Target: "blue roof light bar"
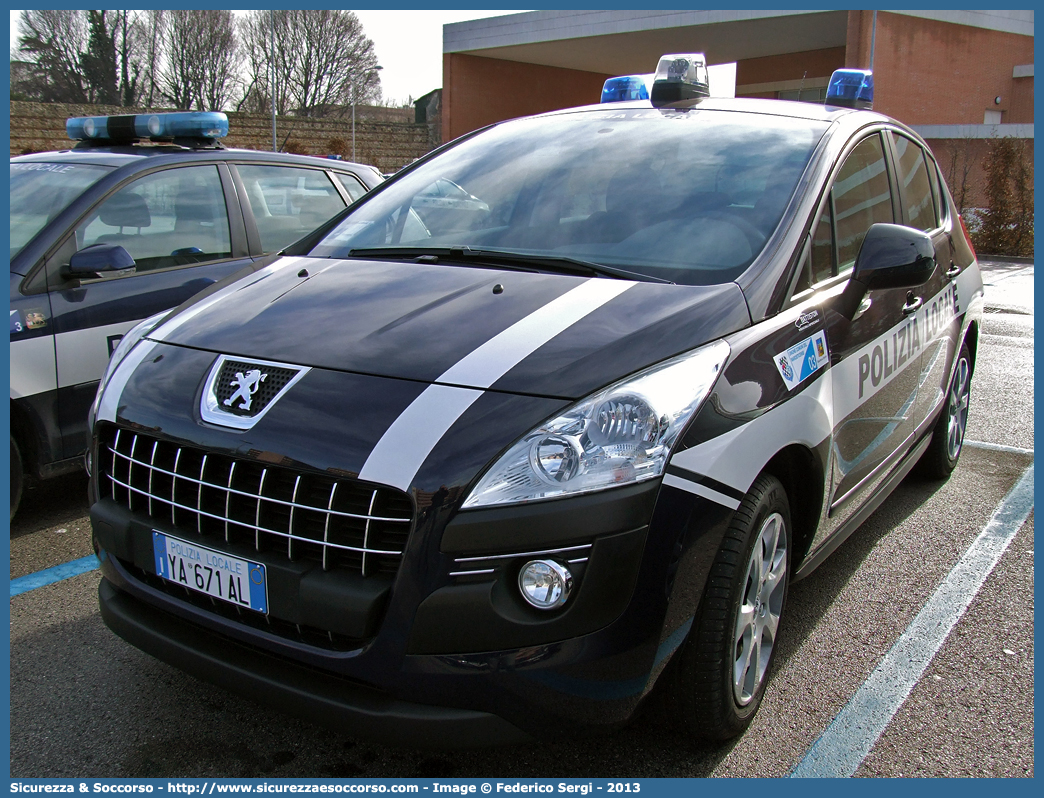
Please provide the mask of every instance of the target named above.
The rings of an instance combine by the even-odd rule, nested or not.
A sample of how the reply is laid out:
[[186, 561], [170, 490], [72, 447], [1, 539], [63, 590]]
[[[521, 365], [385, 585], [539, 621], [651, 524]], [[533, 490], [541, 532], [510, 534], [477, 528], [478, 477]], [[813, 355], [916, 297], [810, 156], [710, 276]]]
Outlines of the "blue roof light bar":
[[628, 76], [620, 76], [607, 79], [603, 86], [600, 103], [605, 103], [649, 99], [649, 95], [645, 77], [641, 75], [632, 75]]
[[845, 69], [834, 70], [829, 82], [825, 104], [840, 107], [859, 109], [871, 109], [873, 102], [873, 75], [871, 70]]
[[99, 141], [127, 143], [143, 138], [165, 140], [178, 138], [211, 140], [228, 136], [228, 117], [222, 112], [173, 112], [168, 113], [110, 116], [98, 116], [69, 118], [66, 124], [67, 134], [70, 139], [81, 141]]

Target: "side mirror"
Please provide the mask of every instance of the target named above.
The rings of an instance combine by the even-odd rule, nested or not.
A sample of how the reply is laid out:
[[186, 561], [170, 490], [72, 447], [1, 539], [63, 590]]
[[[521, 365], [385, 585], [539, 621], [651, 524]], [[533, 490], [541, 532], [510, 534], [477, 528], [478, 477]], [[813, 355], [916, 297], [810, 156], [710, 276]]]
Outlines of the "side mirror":
[[104, 272], [111, 272], [134, 268], [136, 264], [133, 258], [123, 246], [109, 243], [100, 243], [83, 248], [72, 255], [68, 269], [68, 275], [76, 277], [85, 277]]
[[853, 318], [860, 303], [867, 292], [873, 290], [899, 288], [912, 288], [923, 284], [931, 278], [936, 266], [934, 246], [929, 236], [918, 230], [895, 224], [878, 223], [871, 226], [865, 236], [857, 256], [852, 275], [847, 286], [841, 295], [839, 311], [849, 319]]

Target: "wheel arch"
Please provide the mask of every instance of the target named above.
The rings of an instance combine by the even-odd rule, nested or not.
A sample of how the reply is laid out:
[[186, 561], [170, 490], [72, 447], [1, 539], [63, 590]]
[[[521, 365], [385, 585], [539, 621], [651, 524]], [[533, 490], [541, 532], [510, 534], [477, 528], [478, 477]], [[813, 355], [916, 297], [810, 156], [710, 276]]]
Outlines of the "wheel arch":
[[[963, 338], [963, 342], [968, 346], [971, 362], [972, 373], [974, 373], [977, 355], [977, 350], [979, 343], [979, 336], [980, 332], [978, 320], [971, 320]], [[960, 348], [958, 344], [958, 353]]]
[[40, 410], [32, 402], [12, 397], [10, 401], [10, 432], [13, 439], [17, 442], [23, 463], [23, 471], [27, 477], [35, 479], [41, 478], [48, 464], [61, 459], [60, 445], [61, 441], [56, 430], [49, 427], [46, 419], [42, 417]]
[[10, 403], [10, 433], [17, 443], [22, 459], [24, 472], [29, 475], [34, 475], [37, 471], [38, 458], [37, 433], [27, 411], [11, 398]]
[[786, 492], [790, 505], [793, 534], [791, 569], [795, 569], [807, 553], [815, 535], [822, 512], [824, 492], [824, 472], [822, 463], [812, 450], [802, 444], [791, 444], [782, 449], [771, 458], [762, 470], [762, 474], [770, 474], [779, 480]]

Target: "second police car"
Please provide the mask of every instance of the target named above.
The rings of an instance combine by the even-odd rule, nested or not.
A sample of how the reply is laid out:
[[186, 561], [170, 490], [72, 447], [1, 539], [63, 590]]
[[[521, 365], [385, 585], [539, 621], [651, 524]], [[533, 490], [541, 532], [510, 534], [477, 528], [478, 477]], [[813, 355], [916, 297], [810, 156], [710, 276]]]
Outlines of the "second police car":
[[[95, 404], [91, 519], [102, 568], [101, 612], [110, 629], [156, 657], [262, 702], [396, 744], [474, 744], [547, 738], [624, 723], [657, 684], [682, 727], [696, 738], [725, 739], [744, 730], [762, 700], [792, 581], [809, 573], [860, 524], [916, 464], [933, 477], [947, 477], [961, 452], [983, 303], [977, 260], [930, 151], [910, 128], [868, 109], [870, 74], [836, 72], [827, 107], [779, 101], [709, 100], [703, 59], [672, 55], [661, 59], [649, 101], [572, 109], [498, 124], [468, 136], [401, 173], [279, 259], [134, 329], [115, 353]], [[470, 198], [421, 226], [410, 221], [443, 180]]]
[[45, 478], [80, 469], [89, 438], [85, 419], [100, 378], [118, 338], [142, 319], [179, 304], [198, 291], [313, 230], [383, 180], [374, 167], [290, 154], [226, 148], [219, 143], [229, 130], [224, 113], [180, 112], [68, 119], [66, 127], [75, 148], [10, 158], [10, 252], [11, 517], [17, 509], [25, 478]]

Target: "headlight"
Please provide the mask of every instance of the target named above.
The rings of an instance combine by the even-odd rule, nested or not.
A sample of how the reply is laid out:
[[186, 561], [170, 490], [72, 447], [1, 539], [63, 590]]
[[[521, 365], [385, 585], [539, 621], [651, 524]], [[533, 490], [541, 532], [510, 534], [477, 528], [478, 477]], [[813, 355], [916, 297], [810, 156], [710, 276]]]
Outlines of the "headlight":
[[170, 313], [169, 309], [147, 318], [136, 325], [123, 336], [111, 356], [97, 389], [95, 398], [89, 413], [89, 429], [93, 429], [99, 401], [110, 379], [122, 361], [138, 342], [154, 329], [159, 323], [164, 318]]
[[590, 396], [522, 437], [488, 470], [463, 504], [464, 509], [545, 499], [588, 492], [660, 477], [679, 434], [706, 398], [731, 350], [725, 341], [717, 341], [694, 351], [668, 360]]

